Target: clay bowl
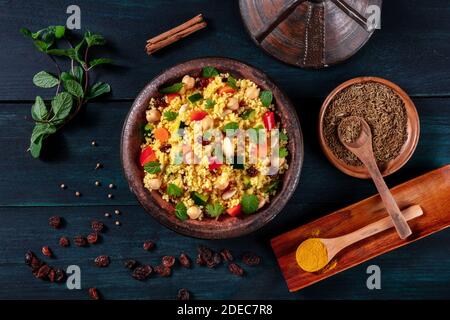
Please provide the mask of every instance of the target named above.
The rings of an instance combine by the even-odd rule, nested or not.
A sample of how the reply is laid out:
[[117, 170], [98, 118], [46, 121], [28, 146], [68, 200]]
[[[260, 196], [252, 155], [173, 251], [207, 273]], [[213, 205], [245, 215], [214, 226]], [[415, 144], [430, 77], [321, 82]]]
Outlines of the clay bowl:
[[[193, 237], [208, 239], [221, 239], [241, 236], [252, 232], [267, 224], [282, 210], [295, 190], [298, 183], [303, 160], [303, 140], [300, 124], [295, 110], [292, 104], [282, 91], [262, 72], [250, 66], [238, 61], [226, 58], [210, 57], [191, 60], [175, 66], [165, 71], [152, 80], [139, 94], [135, 100], [127, 116], [123, 127], [121, 143], [121, 157], [124, 173], [130, 188], [146, 211], [163, 225], [181, 234]], [[202, 221], [192, 220], [180, 221], [175, 215], [173, 206], [162, 199], [158, 192], [149, 192], [142, 183], [144, 172], [139, 163], [140, 147], [143, 140], [141, 129], [145, 121], [145, 111], [151, 97], [156, 95], [161, 86], [179, 81], [184, 75], [198, 73], [204, 66], [212, 66], [223, 72], [228, 72], [236, 78], [246, 78], [252, 80], [264, 90], [271, 90], [273, 93], [276, 112], [282, 124], [286, 129], [290, 138], [288, 146], [290, 156], [289, 161], [289, 168], [283, 177], [283, 182], [277, 193], [272, 199], [271, 203], [252, 215], [237, 217], [230, 217], [225, 214], [217, 221], [213, 219], [206, 219]]]
[[361, 77], [352, 79], [341, 84], [330, 93], [323, 103], [319, 115], [319, 136], [321, 148], [330, 162], [337, 168], [348, 175], [359, 178], [367, 179], [371, 177], [365, 166], [351, 166], [336, 157], [329, 148], [325, 140], [323, 133], [323, 121], [327, 108], [336, 95], [344, 89], [352, 85], [367, 82], [376, 82], [384, 85], [392, 89], [404, 102], [407, 114], [407, 129], [408, 137], [399, 154], [395, 159], [384, 163], [380, 166], [380, 170], [383, 176], [387, 176], [399, 170], [411, 157], [417, 146], [420, 133], [420, 127], [418, 114], [413, 102], [407, 94], [397, 85], [385, 79], [376, 77]]

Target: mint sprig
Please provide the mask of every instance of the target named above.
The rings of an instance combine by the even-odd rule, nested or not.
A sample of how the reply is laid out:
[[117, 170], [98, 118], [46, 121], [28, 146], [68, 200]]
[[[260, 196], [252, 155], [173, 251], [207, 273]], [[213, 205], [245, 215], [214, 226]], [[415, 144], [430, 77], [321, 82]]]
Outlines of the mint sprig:
[[[84, 104], [88, 101], [111, 91], [109, 84], [99, 82], [90, 86], [89, 71], [96, 66], [114, 63], [110, 58], [97, 58], [89, 61], [89, 49], [94, 46], [103, 46], [106, 42], [103, 36], [87, 31], [79, 43], [73, 46], [67, 34], [64, 26], [50, 26], [35, 32], [21, 27], [20, 32], [25, 36], [31, 39], [38, 51], [45, 53], [56, 66], [57, 76], [42, 70], [33, 76], [33, 83], [40, 88], [56, 88], [55, 96], [47, 103], [38, 95], [31, 109], [32, 118], [35, 122], [35, 127], [31, 136], [29, 150], [32, 156], [36, 158], [40, 156], [43, 142], [49, 135], [53, 134], [74, 118]], [[69, 58], [71, 67], [69, 71], [62, 71], [54, 56]], [[68, 43], [70, 48], [64, 49], [58, 48], [58, 44], [63, 40]]]

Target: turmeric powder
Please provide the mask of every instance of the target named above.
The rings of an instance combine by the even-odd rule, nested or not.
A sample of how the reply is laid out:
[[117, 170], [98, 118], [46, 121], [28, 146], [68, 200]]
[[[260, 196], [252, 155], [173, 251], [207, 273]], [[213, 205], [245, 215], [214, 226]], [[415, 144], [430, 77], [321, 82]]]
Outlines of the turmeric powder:
[[311, 238], [302, 242], [298, 247], [296, 253], [296, 259], [298, 264], [304, 271], [311, 272], [315, 272], [321, 269], [327, 265], [328, 261], [328, 255], [327, 248], [321, 240], [317, 238]]

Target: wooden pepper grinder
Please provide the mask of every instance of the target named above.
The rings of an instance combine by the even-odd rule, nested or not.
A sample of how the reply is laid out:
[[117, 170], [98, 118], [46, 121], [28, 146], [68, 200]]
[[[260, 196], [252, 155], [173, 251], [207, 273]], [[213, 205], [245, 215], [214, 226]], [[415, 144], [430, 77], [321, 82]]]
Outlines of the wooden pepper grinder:
[[381, 9], [382, 0], [263, 0], [240, 0], [240, 9], [243, 20], [253, 40], [268, 53], [280, 60], [293, 65], [305, 68], [321, 68], [344, 61], [356, 53], [368, 40], [374, 31], [368, 29], [367, 14], [369, 6], [375, 5]]

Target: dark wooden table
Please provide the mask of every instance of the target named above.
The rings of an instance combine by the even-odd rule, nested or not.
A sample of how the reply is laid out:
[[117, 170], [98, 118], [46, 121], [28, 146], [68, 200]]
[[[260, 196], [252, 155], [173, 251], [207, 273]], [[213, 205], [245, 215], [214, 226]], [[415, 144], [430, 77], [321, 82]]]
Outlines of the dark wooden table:
[[[445, 231], [385, 255], [296, 293], [289, 294], [268, 242], [271, 237], [373, 194], [376, 190], [370, 182], [352, 178], [339, 172], [327, 162], [318, 145], [316, 123], [321, 101], [338, 84], [353, 77], [365, 75], [380, 76], [396, 82], [412, 96], [420, 115], [422, 131], [419, 145], [413, 157], [404, 168], [386, 180], [392, 186], [450, 162], [450, 6], [447, 0], [410, 0], [384, 1], [382, 27], [359, 53], [347, 62], [325, 70], [303, 70], [286, 65], [268, 56], [256, 47], [247, 35], [240, 18], [237, 1], [210, 1], [194, 0], [172, 1], [80, 1], [82, 29], [102, 33], [110, 40], [109, 55], [116, 59], [117, 67], [104, 69], [99, 77], [112, 85], [113, 94], [88, 105], [75, 121], [48, 142], [41, 160], [32, 159], [26, 151], [32, 126], [29, 115], [34, 95], [47, 93], [33, 86], [31, 76], [43, 69], [51, 71], [53, 66], [18, 31], [23, 25], [35, 31], [50, 24], [65, 24], [67, 7], [60, 1], [0, 1], [1, 66], [0, 81], [0, 299], [86, 299], [89, 286], [98, 287], [106, 299], [173, 299], [179, 288], [187, 287], [197, 299], [387, 299], [450, 298], [450, 231]], [[204, 241], [183, 237], [162, 227], [143, 211], [127, 188], [119, 159], [120, 132], [125, 115], [139, 90], [166, 67], [191, 58], [220, 55], [239, 59], [262, 69], [284, 89], [296, 105], [305, 136], [305, 160], [300, 183], [294, 197], [275, 220], [258, 232], [248, 237], [224, 241]], [[262, 266], [248, 269], [247, 276], [241, 279], [228, 274], [225, 266], [212, 270], [196, 267], [189, 271], [176, 269], [171, 278], [153, 278], [146, 282], [134, 281], [122, 265], [123, 258], [131, 257], [154, 265], [162, 255], [185, 251], [194, 257], [197, 245], [202, 243], [217, 249], [228, 247], [237, 252], [251, 250], [263, 256]], [[57, 257], [48, 263], [62, 267], [75, 263], [82, 268], [82, 290], [67, 290], [65, 286], [36, 280], [22, 261], [27, 249], [39, 252], [42, 245], [51, 245]], [[201, 12], [208, 18], [208, 28], [150, 57], [143, 52], [145, 40]], [[57, 243], [58, 236], [89, 232], [90, 219], [106, 221], [108, 229], [101, 244], [87, 248], [60, 248]], [[382, 273], [382, 290], [368, 290], [366, 268], [371, 264], [380, 265]], [[106, 269], [94, 268], [92, 260], [99, 254], [109, 254], [113, 263]], [[68, 224], [57, 232], [48, 227], [48, 218], [53, 215], [63, 216]], [[142, 250], [142, 242], [146, 239], [157, 240], [157, 250], [151, 254]], [[121, 227], [114, 226], [115, 217], [103, 218], [104, 213], [120, 209]], [[107, 198], [108, 183], [116, 184], [113, 201]], [[97, 161], [104, 164], [104, 170], [93, 171]], [[94, 187], [94, 180], [101, 180], [103, 187]], [[82, 191], [82, 198], [74, 197], [75, 190]], [[59, 189], [61, 183], [67, 184], [68, 190]], [[95, 138], [99, 147], [90, 146]]]

